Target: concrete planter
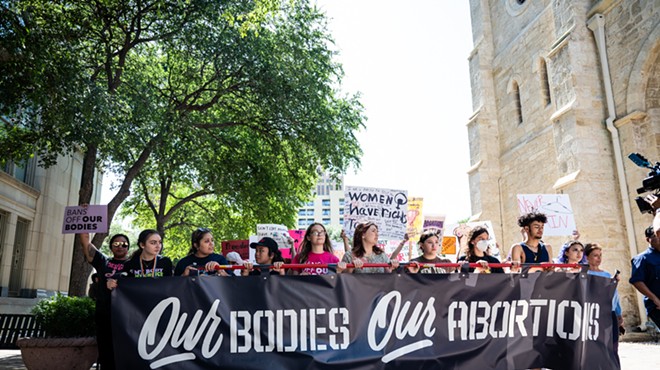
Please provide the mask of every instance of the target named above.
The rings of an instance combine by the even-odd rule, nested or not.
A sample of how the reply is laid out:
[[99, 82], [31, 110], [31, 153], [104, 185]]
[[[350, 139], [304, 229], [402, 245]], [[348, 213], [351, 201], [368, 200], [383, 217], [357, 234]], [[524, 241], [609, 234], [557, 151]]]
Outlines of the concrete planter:
[[82, 338], [19, 338], [16, 343], [20, 349], [23, 361], [28, 370], [89, 370], [96, 361], [98, 356], [98, 349], [95, 337], [84, 337]]

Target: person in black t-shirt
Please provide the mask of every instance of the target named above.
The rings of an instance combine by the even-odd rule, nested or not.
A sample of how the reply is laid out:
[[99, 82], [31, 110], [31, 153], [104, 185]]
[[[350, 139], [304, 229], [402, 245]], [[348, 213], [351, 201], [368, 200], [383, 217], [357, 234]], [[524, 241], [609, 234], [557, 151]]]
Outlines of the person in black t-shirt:
[[79, 234], [80, 243], [87, 261], [96, 269], [99, 280], [97, 286], [95, 319], [96, 323], [97, 341], [99, 353], [99, 362], [102, 370], [115, 369], [114, 358], [114, 353], [112, 339], [112, 327], [110, 314], [111, 308], [111, 300], [110, 291], [106, 286], [107, 279], [115, 276], [123, 271], [128, 258], [128, 252], [130, 244], [129, 239], [126, 235], [122, 234], [113, 235], [110, 239], [109, 246], [113, 254], [112, 258], [107, 257], [97, 249], [94, 245], [90, 243], [90, 235], [87, 233]]
[[479, 226], [471, 230], [468, 237], [468, 250], [466, 255], [459, 258], [459, 262], [464, 261], [467, 263], [480, 263], [482, 266], [478, 268], [470, 268], [469, 272], [488, 273], [492, 272], [495, 273], [504, 273], [504, 271], [501, 267], [495, 268], [488, 267], [488, 263], [501, 263], [498, 259], [487, 254], [489, 246], [488, 240], [490, 239], [488, 231], [486, 228]]
[[422, 252], [422, 255], [410, 261], [410, 263], [407, 268], [410, 273], [449, 273], [453, 272], [454, 268], [449, 268], [430, 266], [427, 267], [423, 264], [448, 263], [452, 263], [449, 259], [437, 257], [440, 249], [440, 237], [435, 230], [428, 230], [423, 232], [420, 236], [418, 244]]
[[[251, 248], [255, 249], [255, 259], [257, 264], [266, 265], [273, 265], [273, 269], [269, 271], [263, 271], [271, 274], [272, 275], [284, 275], [286, 271], [280, 267], [284, 264], [284, 260], [279, 249], [277, 242], [273, 239], [269, 237], [264, 237], [257, 242], [249, 244]], [[255, 275], [262, 275], [262, 270], [258, 268], [253, 268], [252, 263], [246, 261], [244, 264], [245, 268], [242, 271], [242, 276]]]
[[[148, 278], [156, 278], [166, 276], [172, 276], [173, 269], [171, 260], [167, 257], [159, 255], [162, 248], [162, 239], [157, 230], [148, 229], [143, 231], [139, 234], [138, 241], [139, 249], [132, 254], [131, 258], [125, 265], [124, 271], [128, 272], [127, 277]], [[107, 286], [111, 290], [117, 287], [117, 279], [108, 279]]]
[[229, 276], [225, 270], [217, 270], [216, 267], [220, 265], [229, 265], [227, 259], [222, 255], [214, 252], [214, 241], [213, 236], [210, 230], [206, 228], [198, 228], [191, 234], [191, 247], [187, 256], [183, 258], [178, 262], [174, 271], [174, 276], [186, 276], [199, 274], [201, 267], [207, 274], [217, 274], [221, 276]]

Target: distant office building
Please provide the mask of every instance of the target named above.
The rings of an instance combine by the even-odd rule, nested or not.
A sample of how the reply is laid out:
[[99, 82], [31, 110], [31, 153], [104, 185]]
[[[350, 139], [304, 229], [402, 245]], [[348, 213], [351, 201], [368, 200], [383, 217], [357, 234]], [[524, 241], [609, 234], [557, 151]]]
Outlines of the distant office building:
[[343, 175], [334, 180], [329, 174], [323, 173], [317, 184], [314, 193], [314, 199], [305, 204], [298, 212], [298, 222], [297, 224], [299, 229], [305, 229], [311, 224], [315, 222], [321, 223], [326, 226], [341, 228], [344, 218], [344, 192]]

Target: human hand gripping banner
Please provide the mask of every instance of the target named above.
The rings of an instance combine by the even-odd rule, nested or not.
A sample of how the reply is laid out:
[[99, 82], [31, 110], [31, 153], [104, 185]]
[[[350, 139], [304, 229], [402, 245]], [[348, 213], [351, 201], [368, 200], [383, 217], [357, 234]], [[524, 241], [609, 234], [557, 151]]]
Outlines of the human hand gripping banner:
[[522, 369], [535, 368], [570, 369], [618, 369], [612, 346], [611, 300], [617, 283], [612, 279], [580, 273], [549, 272], [526, 274], [419, 274], [326, 275], [322, 276], [179, 277], [156, 279], [123, 279], [113, 292], [112, 314], [115, 355], [118, 369], [454, 369]]

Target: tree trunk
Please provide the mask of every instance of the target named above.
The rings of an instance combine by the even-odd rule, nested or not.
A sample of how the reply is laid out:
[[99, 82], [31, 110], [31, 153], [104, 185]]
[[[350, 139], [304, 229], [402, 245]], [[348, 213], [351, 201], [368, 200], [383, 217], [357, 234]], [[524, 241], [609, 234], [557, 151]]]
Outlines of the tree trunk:
[[[153, 149], [162, 139], [162, 135], [156, 135], [146, 144], [144, 149], [136, 161], [129, 169], [126, 173], [123, 181], [118, 192], [108, 204], [108, 216], [107, 214], [108, 225], [110, 225], [118, 208], [130, 194], [130, 187], [137, 175], [144, 166]], [[87, 282], [91, 269], [89, 265], [85, 260], [83, 252], [76, 236], [73, 251], [69, 289], [69, 295], [78, 296], [83, 296], [86, 294]], [[97, 154], [97, 145], [90, 145], [84, 157], [81, 179], [81, 186], [79, 194], [79, 204], [85, 203], [89, 204], [94, 188], [94, 184], [95, 166]], [[91, 242], [99, 249], [108, 233], [96, 233]]]
[[[88, 278], [91, 271], [91, 267], [86, 261], [80, 244], [78, 235], [76, 235], [74, 241], [70, 278], [68, 293], [71, 296], [85, 296], [87, 287]], [[94, 145], [90, 145], [84, 155], [82, 170], [78, 204], [89, 204], [94, 188], [95, 163], [97, 154], [97, 147]]]

